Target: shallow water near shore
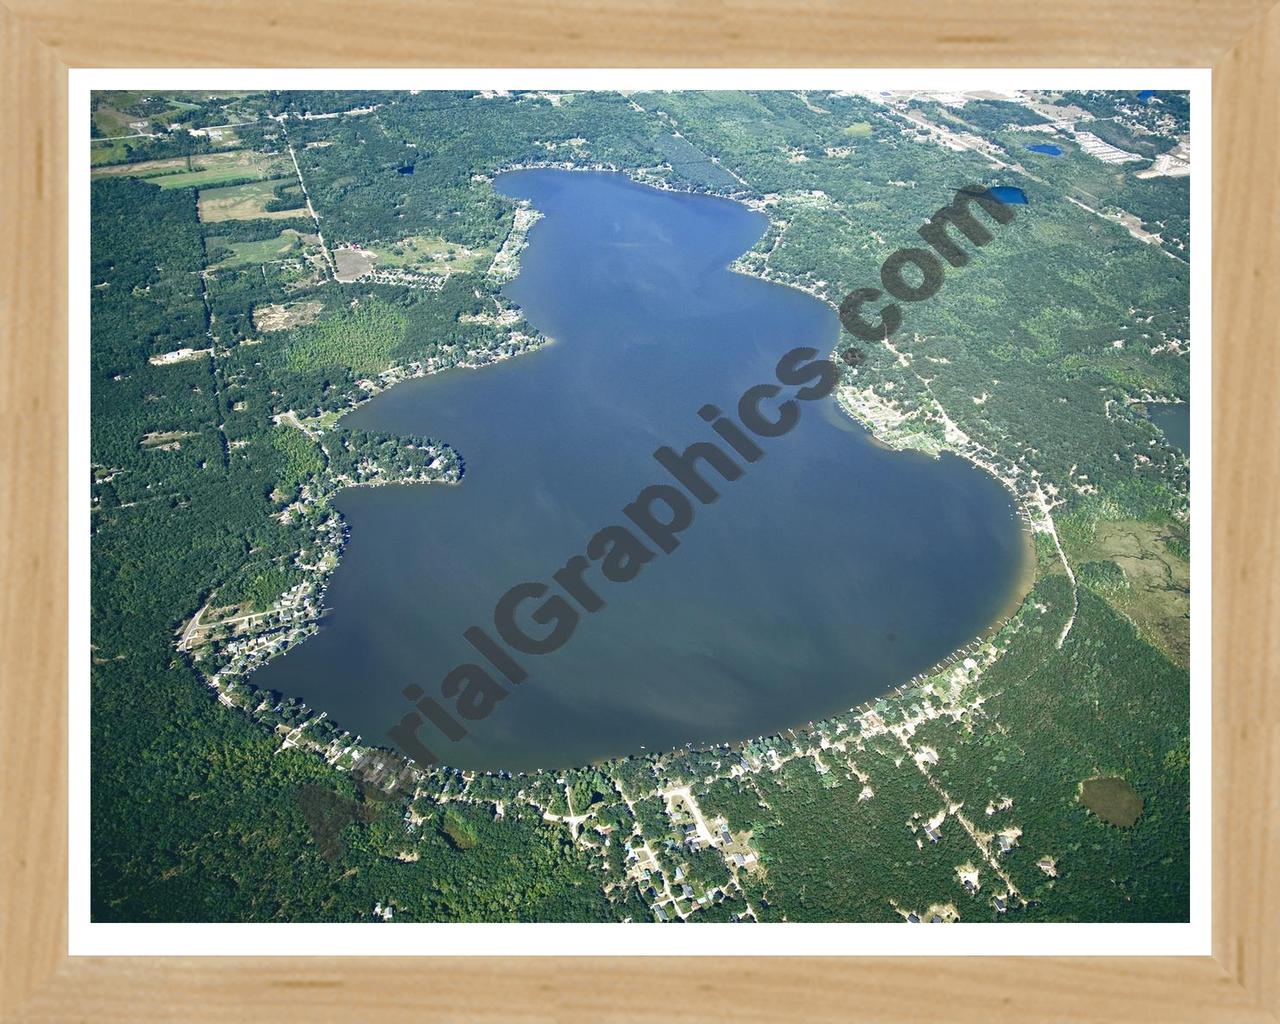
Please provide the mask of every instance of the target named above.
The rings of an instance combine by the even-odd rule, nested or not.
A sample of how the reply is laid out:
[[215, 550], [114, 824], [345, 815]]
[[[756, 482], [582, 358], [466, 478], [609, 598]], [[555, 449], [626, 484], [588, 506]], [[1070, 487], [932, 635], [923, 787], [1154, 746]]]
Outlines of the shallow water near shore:
[[[413, 683], [441, 701], [440, 680], [461, 662], [484, 662], [461, 634], [475, 624], [494, 636], [493, 607], [506, 590], [524, 581], [548, 582], [601, 528], [628, 523], [621, 510], [648, 484], [673, 482], [651, 453], [718, 437], [697, 413], [708, 402], [734, 415], [739, 396], [752, 385], [774, 382], [778, 358], [799, 345], [830, 353], [840, 329], [833, 310], [802, 292], [730, 272], [726, 266], [765, 231], [765, 217], [731, 201], [646, 188], [616, 174], [529, 169], [500, 176], [498, 191], [531, 201], [545, 216], [531, 231], [520, 275], [505, 292], [555, 344], [480, 370], [453, 370], [399, 384], [344, 418], [350, 428], [437, 438], [458, 449], [468, 466], [463, 484], [349, 489], [336, 502], [352, 528], [350, 542], [330, 586], [320, 633], [255, 673], [254, 684], [300, 697], [373, 745], [393, 745], [387, 730], [414, 708], [401, 691]], [[757, 440], [765, 455], [730, 483], [704, 469], [720, 500], [698, 505], [674, 552], [657, 554], [630, 583], [609, 583], [594, 566], [585, 577], [606, 605], [580, 617], [573, 635], [553, 654], [515, 656], [529, 676], [456, 743], [425, 723], [420, 737], [447, 765], [478, 770], [557, 768], [640, 752], [755, 738], [842, 712], [901, 684], [989, 628], [1026, 586], [1027, 544], [1009, 493], [992, 477], [957, 457], [886, 451], [826, 399], [801, 404], [799, 424], [783, 437]], [[523, 615], [529, 633], [547, 633]]]

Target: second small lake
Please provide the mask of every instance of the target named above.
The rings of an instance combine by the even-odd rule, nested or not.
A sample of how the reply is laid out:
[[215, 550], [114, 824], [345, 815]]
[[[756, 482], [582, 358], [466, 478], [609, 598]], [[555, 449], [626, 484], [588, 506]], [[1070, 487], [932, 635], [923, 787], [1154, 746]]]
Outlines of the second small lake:
[[1151, 422], [1159, 428], [1171, 444], [1185, 454], [1190, 454], [1190, 408], [1188, 403], [1153, 402], [1146, 404], [1147, 415]]

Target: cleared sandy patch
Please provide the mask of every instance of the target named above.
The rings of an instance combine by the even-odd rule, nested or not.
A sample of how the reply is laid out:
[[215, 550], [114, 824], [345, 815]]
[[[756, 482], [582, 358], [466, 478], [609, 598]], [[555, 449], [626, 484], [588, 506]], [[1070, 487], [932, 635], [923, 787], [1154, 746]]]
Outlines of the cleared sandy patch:
[[253, 321], [256, 330], [264, 333], [283, 330], [313, 322], [319, 315], [323, 308], [323, 303], [319, 301], [300, 301], [288, 303], [257, 306], [253, 312]]
[[333, 250], [333, 256], [335, 263], [335, 279], [341, 283], [350, 283], [355, 281], [372, 270], [377, 259], [373, 254], [363, 250], [345, 248]]
[[180, 446], [180, 441], [196, 436], [193, 432], [185, 431], [168, 431], [166, 432], [152, 432], [145, 435], [140, 439], [139, 446], [145, 449], [154, 449], [177, 450]]

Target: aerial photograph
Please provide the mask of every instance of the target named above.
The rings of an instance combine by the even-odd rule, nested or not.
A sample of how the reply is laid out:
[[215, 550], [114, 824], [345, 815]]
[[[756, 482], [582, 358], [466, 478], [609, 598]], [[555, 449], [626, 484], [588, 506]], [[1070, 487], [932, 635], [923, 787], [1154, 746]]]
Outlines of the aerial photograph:
[[89, 147], [90, 713], [89, 903], [92, 922], [1181, 923], [1191, 919], [1190, 94], [1178, 91], [864, 89], [841, 91], [404, 90], [92, 92]]

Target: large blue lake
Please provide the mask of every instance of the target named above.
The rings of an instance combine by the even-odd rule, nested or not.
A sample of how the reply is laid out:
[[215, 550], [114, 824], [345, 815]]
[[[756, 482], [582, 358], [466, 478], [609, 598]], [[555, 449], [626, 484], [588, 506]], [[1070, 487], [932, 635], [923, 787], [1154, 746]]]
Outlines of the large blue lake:
[[[412, 683], [439, 700], [441, 678], [459, 663], [482, 661], [461, 634], [475, 624], [494, 636], [493, 609], [500, 595], [522, 581], [547, 581], [604, 526], [628, 523], [620, 511], [648, 484], [672, 481], [651, 453], [717, 437], [697, 413], [708, 402], [730, 412], [751, 385], [774, 382], [778, 358], [797, 345], [831, 352], [840, 330], [833, 310], [801, 292], [733, 273], [726, 266], [763, 234], [766, 218], [732, 201], [653, 190], [612, 174], [535, 170], [504, 174], [496, 185], [504, 195], [529, 199], [546, 217], [533, 228], [520, 275], [505, 292], [554, 344], [489, 368], [451, 371], [398, 385], [345, 418], [353, 428], [439, 438], [458, 448], [468, 467], [463, 484], [351, 489], [338, 497], [352, 536], [327, 596], [330, 611], [317, 635], [259, 671], [254, 683], [300, 697], [373, 744], [391, 744], [387, 730], [414, 708], [401, 691]], [[674, 552], [656, 555], [630, 583], [610, 583], [594, 567], [585, 576], [607, 605], [582, 617], [569, 641], [552, 654], [517, 656], [529, 677], [460, 741], [447, 740], [428, 723], [420, 735], [445, 764], [475, 770], [558, 768], [637, 752], [753, 738], [817, 720], [881, 695], [975, 637], [1006, 611], [1025, 581], [1028, 546], [1009, 496], [994, 479], [956, 458], [893, 452], [877, 445], [828, 398], [801, 403], [801, 422], [785, 436], [758, 442], [766, 454], [730, 484], [707, 472], [721, 499], [697, 509]], [[522, 616], [530, 634], [548, 632]]]

